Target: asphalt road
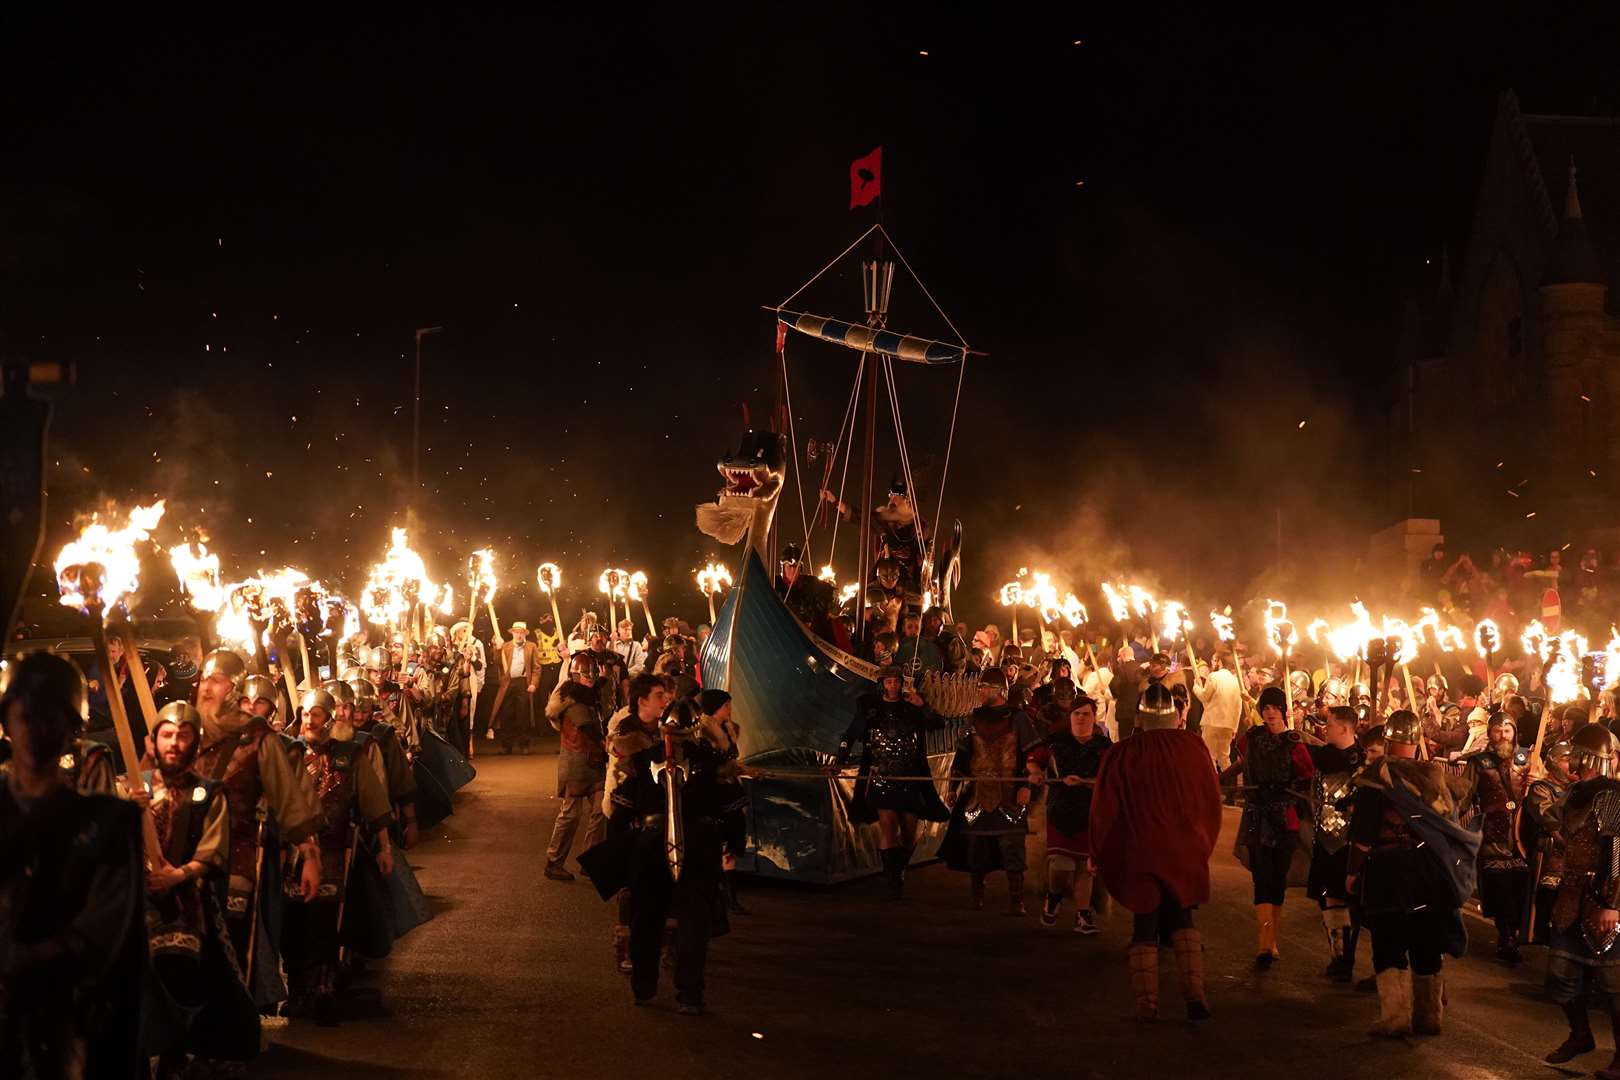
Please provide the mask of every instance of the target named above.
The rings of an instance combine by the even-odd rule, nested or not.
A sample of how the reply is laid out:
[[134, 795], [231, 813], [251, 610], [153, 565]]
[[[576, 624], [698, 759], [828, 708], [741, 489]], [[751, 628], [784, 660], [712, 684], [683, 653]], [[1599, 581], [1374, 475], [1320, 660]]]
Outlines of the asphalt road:
[[[633, 1008], [627, 982], [611, 966], [610, 913], [587, 882], [555, 883], [543, 878], [544, 848], [555, 812], [553, 755], [526, 757], [480, 756], [478, 778], [461, 796], [456, 813], [410, 854], [438, 914], [347, 990], [349, 1019], [336, 1029], [299, 1022], [270, 1031], [272, 1047], [249, 1068], [250, 1077], [649, 1077], [666, 1078], [1058, 1075], [1103, 1078], [1190, 1076], [1536, 1077], [1585, 1074], [1609, 1062], [1607, 1025], [1596, 1016], [1600, 1050], [1559, 1071], [1539, 1061], [1563, 1036], [1562, 1016], [1541, 996], [1542, 953], [1511, 972], [1494, 962], [1491, 928], [1470, 920], [1476, 955], [1447, 964], [1450, 1004], [1443, 1036], [1391, 1042], [1367, 1038], [1377, 999], [1321, 978], [1326, 946], [1315, 907], [1294, 891], [1283, 913], [1282, 961], [1263, 975], [1252, 968], [1254, 934], [1248, 875], [1229, 855], [1233, 812], [1214, 869], [1214, 901], [1199, 912], [1214, 1020], [1196, 1027], [1179, 1018], [1179, 989], [1168, 952], [1160, 974], [1164, 1019], [1150, 1026], [1134, 1022], [1124, 954], [1130, 917], [1116, 908], [1096, 938], [1038, 926], [1033, 883], [1025, 919], [1002, 915], [1003, 884], [993, 877], [985, 912], [967, 911], [967, 879], [936, 865], [911, 872], [906, 903], [886, 903], [876, 880], [827, 889], [760, 884], [743, 895], [750, 912], [710, 948], [708, 1016], [680, 1017], [667, 984], [654, 1008]], [[1357, 975], [1370, 974], [1370, 950], [1363, 940]]]

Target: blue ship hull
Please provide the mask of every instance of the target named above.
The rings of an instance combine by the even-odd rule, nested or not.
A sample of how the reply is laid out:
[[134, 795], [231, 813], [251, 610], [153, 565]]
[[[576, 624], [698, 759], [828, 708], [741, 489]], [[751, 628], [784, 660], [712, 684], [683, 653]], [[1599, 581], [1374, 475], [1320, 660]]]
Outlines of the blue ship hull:
[[[830, 760], [853, 717], [858, 696], [875, 691], [875, 668], [812, 635], [780, 601], [757, 554], [748, 547], [735, 587], [727, 598], [700, 659], [704, 686], [725, 689], [732, 695], [734, 717], [740, 728], [739, 751], [743, 764], [761, 769], [800, 772], [819, 769]], [[759, 779], [746, 782], [750, 797], [748, 849], [738, 868], [760, 875], [807, 882], [831, 883], [874, 874], [881, 870], [876, 826], [852, 822], [849, 816], [853, 779]], [[956, 733], [954, 725], [929, 737], [930, 770], [943, 780]], [[921, 822], [914, 860], [932, 859], [943, 836], [944, 824]]]

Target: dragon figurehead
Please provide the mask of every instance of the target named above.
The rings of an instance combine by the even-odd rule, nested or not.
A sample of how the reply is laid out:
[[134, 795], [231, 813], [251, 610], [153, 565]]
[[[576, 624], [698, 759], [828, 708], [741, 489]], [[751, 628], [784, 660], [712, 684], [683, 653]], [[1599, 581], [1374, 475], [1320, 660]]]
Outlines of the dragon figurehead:
[[723, 456], [715, 464], [724, 482], [715, 502], [699, 504], [696, 509], [696, 523], [701, 532], [727, 545], [734, 545], [747, 538], [764, 559], [766, 541], [784, 481], [786, 460], [786, 437], [782, 434], [750, 430], [743, 434], [734, 451]]

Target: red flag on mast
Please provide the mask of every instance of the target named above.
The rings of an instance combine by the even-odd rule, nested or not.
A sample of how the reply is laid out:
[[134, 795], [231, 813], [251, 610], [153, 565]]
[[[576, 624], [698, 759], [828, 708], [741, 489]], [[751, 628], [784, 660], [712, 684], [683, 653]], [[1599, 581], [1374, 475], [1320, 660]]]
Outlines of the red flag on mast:
[[878, 198], [881, 192], [881, 162], [882, 148], [880, 145], [868, 154], [852, 162], [850, 166], [850, 185], [851, 189], [850, 204], [851, 209], [869, 204]]

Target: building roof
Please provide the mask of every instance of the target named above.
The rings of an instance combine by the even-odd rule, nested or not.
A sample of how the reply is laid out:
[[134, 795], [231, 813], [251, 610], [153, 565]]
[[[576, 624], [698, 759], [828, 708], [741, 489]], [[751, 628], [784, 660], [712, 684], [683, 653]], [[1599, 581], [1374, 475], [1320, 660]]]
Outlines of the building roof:
[[1558, 241], [1544, 280], [1551, 283], [1594, 282], [1609, 284], [1611, 309], [1620, 291], [1620, 118], [1553, 116], [1526, 114], [1521, 117], [1536, 174], [1533, 180], [1545, 199], [1543, 216], [1556, 222]]

